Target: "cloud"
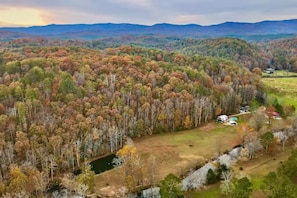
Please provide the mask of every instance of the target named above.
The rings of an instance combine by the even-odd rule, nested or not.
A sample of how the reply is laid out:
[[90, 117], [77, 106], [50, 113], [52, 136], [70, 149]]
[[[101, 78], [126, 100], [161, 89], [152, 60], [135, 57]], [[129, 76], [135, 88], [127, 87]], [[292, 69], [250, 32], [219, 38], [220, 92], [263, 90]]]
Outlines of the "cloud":
[[41, 18], [41, 13], [39, 10], [30, 8], [25, 8], [21, 9], [9, 7], [5, 8], [2, 8], [0, 14], [0, 18], [2, 22], [2, 23], [11, 24], [10, 27], [13, 23], [14, 24], [18, 26], [40, 25], [44, 25], [45, 24], [42, 17]]
[[[228, 21], [252, 22], [270, 19], [272, 20], [279, 19], [297, 18], [297, 0], [291, 0], [273, 1], [269, 0], [251, 0], [247, 1], [229, 0], [161, 0], [83, 0], [53, 0], [49, 1], [31, 0], [1, 0], [1, 7], [8, 7], [17, 9], [21, 11], [26, 9], [39, 10], [39, 15], [31, 18], [36, 18], [41, 17], [43, 21], [48, 24], [55, 23], [100, 23], [104, 22], [125, 23], [136, 23], [147, 24], [164, 23], [162, 22], [185, 24], [193, 23], [205, 25], [213, 24]], [[19, 24], [23, 24], [24, 20], [20, 19]]]

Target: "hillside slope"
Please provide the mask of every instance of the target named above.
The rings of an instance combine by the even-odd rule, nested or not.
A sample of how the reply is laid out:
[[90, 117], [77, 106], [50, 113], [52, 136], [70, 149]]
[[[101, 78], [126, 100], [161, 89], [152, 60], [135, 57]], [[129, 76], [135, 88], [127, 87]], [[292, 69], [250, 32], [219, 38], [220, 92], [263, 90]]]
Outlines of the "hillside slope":
[[251, 70], [256, 67], [261, 67], [259, 68], [265, 69], [269, 61], [265, 58], [264, 51], [259, 47], [253, 44], [247, 42], [243, 40], [232, 38], [219, 38], [217, 39], [209, 39], [192, 41], [191, 45], [187, 44], [184, 48], [177, 50], [183, 54], [190, 55], [200, 54], [206, 56], [218, 57], [233, 60], [241, 65], [246, 67]]
[[262, 43], [263, 47], [263, 49], [270, 54], [271, 57], [270, 66], [276, 69], [281, 69], [290, 71], [297, 72], [297, 37], [293, 37], [295, 38], [277, 40], [265, 43]]

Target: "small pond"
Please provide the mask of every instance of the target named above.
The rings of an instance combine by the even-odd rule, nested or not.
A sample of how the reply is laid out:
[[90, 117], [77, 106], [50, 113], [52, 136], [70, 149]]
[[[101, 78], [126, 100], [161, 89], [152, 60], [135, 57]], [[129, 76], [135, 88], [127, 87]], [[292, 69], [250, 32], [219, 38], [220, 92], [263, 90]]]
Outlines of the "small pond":
[[[90, 161], [91, 169], [96, 173], [94, 174], [99, 174], [103, 172], [114, 168], [113, 164], [112, 163], [113, 159], [117, 156], [114, 154], [112, 154], [105, 157], [101, 158], [100, 158], [91, 162]], [[81, 169], [74, 171], [74, 174], [77, 175], [81, 173]]]

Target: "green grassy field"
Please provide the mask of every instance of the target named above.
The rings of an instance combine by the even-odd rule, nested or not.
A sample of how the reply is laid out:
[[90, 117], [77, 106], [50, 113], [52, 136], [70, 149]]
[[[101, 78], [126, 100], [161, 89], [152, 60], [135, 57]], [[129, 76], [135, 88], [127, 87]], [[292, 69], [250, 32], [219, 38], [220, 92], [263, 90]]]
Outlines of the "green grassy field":
[[297, 78], [263, 78], [262, 80], [266, 87], [267, 87], [268, 95], [268, 102], [273, 102], [276, 98], [280, 103], [294, 105], [297, 109]]
[[218, 182], [217, 184], [209, 186], [206, 187], [206, 189], [199, 191], [194, 191], [186, 192], [185, 195], [188, 198], [217, 198], [224, 197], [221, 194], [220, 189], [220, 185]]

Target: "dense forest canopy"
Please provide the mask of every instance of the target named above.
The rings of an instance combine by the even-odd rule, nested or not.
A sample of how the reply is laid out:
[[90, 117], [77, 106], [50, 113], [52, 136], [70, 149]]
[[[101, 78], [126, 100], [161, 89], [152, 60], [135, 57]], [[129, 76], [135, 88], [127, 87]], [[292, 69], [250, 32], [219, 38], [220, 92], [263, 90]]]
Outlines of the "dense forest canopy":
[[[62, 172], [79, 167], [82, 162], [93, 157], [102, 155], [116, 151], [122, 147], [127, 137], [136, 137], [196, 127], [222, 113], [229, 114], [237, 112], [241, 104], [250, 104], [253, 99], [265, 100], [265, 94], [259, 76], [233, 61], [220, 58], [198, 55], [188, 56], [178, 53], [132, 46], [124, 46], [102, 50], [93, 49], [82, 47], [83, 43], [78, 41], [51, 41], [44, 39], [37, 39], [35, 43], [30, 40], [17, 40], [6, 43], [1, 43], [0, 62], [0, 154], [1, 161], [0, 174], [1, 182], [0, 193], [43, 192], [38, 187], [38, 182], [35, 178], [37, 174], [44, 181], [49, 181]], [[27, 184], [15, 189], [14, 186], [18, 177], [22, 177]], [[17, 171], [17, 176], [13, 176], [12, 171]]]
[[268, 59], [266, 58], [264, 53], [260, 47], [254, 44], [251, 44], [243, 40], [238, 39], [234, 38], [219, 38], [217, 39], [211, 39], [199, 40], [195, 41], [190, 45], [180, 50], [182, 54], [183, 53], [187, 55], [201, 54], [202, 55], [216, 57], [220, 57], [235, 61], [248, 68], [251, 70], [256, 67], [261, 68], [265, 70], [268, 64]]
[[87, 41], [77, 40], [55, 40], [43, 38], [22, 38], [4, 42], [0, 42], [0, 46], [3, 48], [36, 47], [66, 46], [71, 47], [80, 47], [100, 50], [104, 50], [107, 48], [117, 48], [124, 45], [139, 47], [152, 48], [156, 50], [162, 49], [168, 52], [183, 54], [187, 56], [191, 56], [200, 55], [226, 59], [235, 61], [239, 65], [246, 67], [251, 71], [255, 68], [259, 68], [263, 71], [268, 68], [279, 69], [283, 69], [294, 72], [297, 72], [296, 59], [296, 44], [297, 42], [295, 37], [272, 40], [262, 40], [257, 42], [247, 41], [241, 39], [228, 37], [223, 38], [203, 39], [197, 39], [172, 36], [156, 36], [152, 35], [136, 36], [129, 35], [125, 36], [101, 38], [96, 40]]
[[263, 45], [263, 49], [268, 53], [266, 54], [271, 54], [272, 59], [271, 57], [270, 65], [272, 68], [288, 70], [289, 71], [297, 72], [297, 57], [296, 59], [297, 53], [297, 39], [295, 36], [294, 38], [277, 40], [266, 43], [260, 43]]

